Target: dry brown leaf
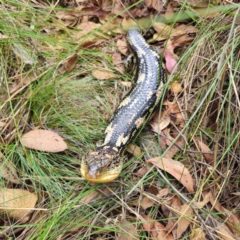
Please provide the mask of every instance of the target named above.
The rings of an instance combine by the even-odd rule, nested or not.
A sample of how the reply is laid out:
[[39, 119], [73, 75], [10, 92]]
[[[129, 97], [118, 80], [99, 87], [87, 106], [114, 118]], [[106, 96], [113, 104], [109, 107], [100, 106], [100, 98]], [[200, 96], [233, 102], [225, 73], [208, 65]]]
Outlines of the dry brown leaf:
[[37, 196], [33, 193], [28, 192], [27, 190], [19, 189], [4, 189], [2, 188], [0, 192], [0, 211], [6, 213], [10, 217], [14, 218], [16, 220], [20, 220], [21, 223], [25, 223], [29, 220], [30, 216], [29, 213], [27, 216], [26, 214], [33, 210], [36, 204], [37, 200]]
[[[119, 23], [114, 21], [115, 22], [112, 22], [104, 21], [104, 26], [103, 24], [101, 28], [101, 32], [106, 33], [106, 34], [101, 36], [106, 38], [107, 36], [107, 33], [109, 37], [114, 34], [114, 35], [118, 34], [122, 34], [122, 30], [119, 26]], [[114, 20], [118, 20], [117, 18]]]
[[100, 27], [101, 25], [101, 24], [88, 21], [87, 22], [83, 22], [79, 24], [76, 28], [80, 30], [79, 31], [75, 31], [73, 36], [79, 43], [79, 40], [82, 46], [85, 42], [94, 42], [97, 40], [102, 41], [102, 39], [105, 39], [105, 35], [104, 37], [101, 32], [97, 31], [93, 34], [90, 35], [89, 33], [93, 31], [95, 29]]
[[74, 55], [65, 60], [61, 67], [60, 72], [62, 74], [69, 72], [70, 72], [76, 67], [77, 59], [78, 59], [77, 55]]
[[83, 22], [79, 24], [76, 28], [82, 31], [78, 34], [81, 34], [78, 36], [84, 36], [84, 35], [89, 33], [95, 29], [100, 27], [101, 25], [102, 24], [92, 22], [90, 21], [86, 21], [88, 22]]
[[135, 174], [139, 176], [143, 176], [148, 172], [148, 168], [145, 166], [141, 168], [140, 168]]
[[148, 8], [152, 8], [158, 11], [160, 11], [163, 7], [163, 2], [162, 2], [159, 0], [144, 0], [144, 2], [147, 6]]
[[119, 81], [119, 83], [123, 86], [130, 88], [132, 87], [132, 83], [127, 81]]
[[138, 235], [136, 227], [131, 223], [125, 220], [122, 220], [120, 223], [120, 229], [121, 233], [119, 233], [117, 238], [115, 239], [120, 240], [135, 240], [139, 239], [137, 237]]
[[202, 152], [209, 152], [209, 154], [206, 153], [204, 154], [203, 155], [207, 163], [211, 165], [212, 166], [214, 166], [214, 156], [211, 152], [210, 148], [205, 144], [201, 141], [195, 138], [196, 141], [195, 141]]
[[[180, 47], [187, 43], [189, 43], [193, 41], [194, 37], [191, 36], [187, 34], [183, 34], [185, 35], [179, 36], [178, 37], [173, 39], [171, 42], [171, 49], [169, 45], [168, 51], [169, 50], [172, 49], [172, 53], [174, 54], [174, 49], [178, 47]], [[167, 50], [167, 45], [166, 48]]]
[[180, 210], [180, 218], [177, 222], [177, 232], [176, 230], [177, 239], [181, 239], [180, 238], [182, 235], [187, 229], [191, 223], [193, 211], [187, 204], [182, 204]]
[[209, 3], [209, 1], [207, 0], [188, 0], [188, 4], [190, 4], [194, 6], [195, 7], [202, 7], [200, 8], [204, 7], [208, 7]]
[[[82, 3], [85, 2], [83, 8], [83, 5], [78, 7], [74, 8], [76, 10], [75, 13], [80, 14], [85, 14], [83, 22], [84, 21], [89, 21], [89, 17], [90, 19], [93, 15], [94, 16], [98, 17], [101, 22], [110, 18], [109, 15], [111, 15], [102, 8], [103, 6], [103, 4], [101, 8], [100, 8], [97, 6], [91, 6], [93, 5], [89, 2], [93, 2], [93, 0], [91, 1], [87, 1], [81, 1]], [[95, 2], [102, 3], [107, 3], [107, 1], [100, 1], [94, 0]], [[90, 4], [87, 7], [86, 3]], [[79, 0], [75, 2], [80, 2]], [[109, 5], [108, 9], [110, 7]], [[107, 7], [106, 5], [105, 7]]]
[[[210, 19], [209, 20], [217, 17], [222, 13], [220, 12], [214, 12], [216, 13], [211, 13], [207, 15], [206, 14], [202, 14], [203, 17], [206, 17], [206, 19]], [[207, 12], [207, 11], [206, 10], [206, 12]]]
[[94, 38], [94, 41], [92, 41], [88, 39], [80, 44], [79, 46], [82, 48], [90, 49], [97, 46], [106, 40], [104, 39], [99, 38], [95, 40]]
[[6, 124], [6, 123], [0, 121], [0, 128], [3, 128]]
[[169, 188], [168, 187], [166, 188], [161, 189], [157, 195], [155, 195], [159, 198], [161, 198], [165, 196], [169, 193]]
[[112, 13], [114, 14], [118, 14], [124, 10], [124, 5], [123, 5], [121, 0], [115, 0], [112, 8]]
[[99, 192], [95, 191], [93, 192], [92, 192], [87, 195], [80, 200], [80, 203], [83, 204], [89, 203], [94, 199], [96, 199], [99, 194]]
[[[161, 149], [166, 150], [167, 149], [166, 138], [160, 135], [159, 140], [159, 144], [161, 148]], [[170, 158], [172, 158], [171, 156]], [[166, 158], [166, 155], [165, 156]]]
[[118, 49], [123, 55], [127, 56], [127, 54], [128, 48], [127, 43], [125, 39], [124, 40], [118, 39], [116, 45]]
[[166, 111], [168, 111], [170, 113], [175, 114], [180, 112], [180, 109], [177, 103], [178, 102], [173, 101], [173, 102], [167, 100], [165, 101], [164, 101], [163, 105], [166, 106]]
[[[140, 3], [136, 5], [133, 7], [131, 6], [131, 2], [129, 1], [124, 1], [124, 2], [120, 0], [115, 0], [112, 9], [112, 13], [123, 17], [128, 17], [128, 19], [130, 15], [134, 20], [137, 18], [139, 18], [145, 16], [149, 14], [146, 4]], [[142, 27], [143, 27], [141, 24], [139, 25]], [[132, 3], [134, 3], [133, 1]]]
[[[143, 28], [147, 28], [146, 26], [150, 27], [149, 26], [149, 22], [151, 22], [145, 19], [147, 18], [143, 18], [149, 15], [149, 11], [146, 5], [142, 3], [143, 4], [138, 4], [134, 9], [130, 10], [131, 13], [134, 18], [135, 22], [137, 18], [142, 18], [143, 21], [139, 20], [139, 26], [141, 26]], [[143, 24], [144, 20], [146, 23], [147, 24]], [[126, 15], [127, 17], [127, 14]]]
[[177, 218], [177, 214], [180, 210], [181, 206], [181, 202], [179, 198], [176, 196], [174, 196], [172, 197], [166, 201], [164, 201], [161, 207], [162, 207], [162, 210], [165, 217], [168, 218], [167, 224], [166, 225], [166, 229], [167, 231], [172, 233], [174, 237], [174, 239], [177, 239], [176, 236], [177, 223], [176, 225]]
[[174, 140], [175, 139], [171, 136], [170, 132], [170, 128], [167, 128], [162, 131], [163, 133], [166, 137], [166, 143], [169, 147], [171, 145]]
[[167, 4], [167, 8], [164, 15], [166, 19], [171, 19], [173, 17], [174, 13], [174, 7], [171, 1], [170, 1], [168, 5]]
[[235, 240], [238, 238], [234, 238], [238, 236], [234, 235], [233, 237], [233, 235], [230, 231], [228, 227], [227, 227], [225, 223], [219, 223], [218, 221], [214, 221], [214, 222], [216, 225], [216, 230], [215, 230], [218, 234], [221, 240]]
[[[195, 38], [191, 37], [190, 38], [187, 34], [179, 37], [176, 37], [176, 39], [169, 39], [167, 42], [164, 55], [165, 57], [167, 70], [170, 72], [176, 73], [177, 72], [177, 68], [175, 68], [176, 61], [180, 58], [175, 54], [174, 50], [178, 47], [181, 46], [182, 46], [187, 43], [192, 41]], [[176, 35], [176, 32], [175, 33]]]
[[188, 36], [189, 33], [193, 34], [197, 32], [198, 30], [197, 28], [183, 24], [179, 25], [175, 28], [173, 28], [170, 26], [160, 22], [155, 22], [154, 21], [153, 26], [157, 33], [153, 35], [154, 40], [158, 40], [158, 41], [167, 39], [173, 41], [172, 43], [173, 45], [173, 50], [178, 46], [182, 46], [179, 44], [189, 42], [192, 37]]
[[175, 28], [173, 28], [167, 25], [160, 22], [154, 22], [153, 26], [157, 33], [153, 36], [154, 40], [159, 41], [168, 40], [166, 46], [164, 53], [164, 55], [168, 72], [172, 72], [175, 73], [177, 72], [177, 68], [175, 67], [176, 63], [179, 58], [174, 52], [175, 48], [183, 46], [186, 43], [191, 42], [194, 38], [189, 35], [190, 32], [192, 34], [197, 32], [198, 30], [194, 27], [183, 24], [180, 25]]
[[210, 192], [206, 193], [205, 192], [204, 199], [202, 201], [194, 203], [194, 207], [198, 209], [200, 209], [206, 205], [210, 200], [212, 197], [212, 193]]
[[128, 31], [130, 28], [137, 27], [137, 23], [134, 19], [130, 18], [124, 18], [122, 22], [122, 27], [124, 31]]
[[23, 147], [24, 146], [28, 148], [42, 151], [51, 152], [61, 152], [67, 149], [67, 145], [62, 138], [58, 134], [48, 130], [35, 129], [23, 135], [21, 140], [22, 140]]
[[154, 201], [145, 196], [141, 199], [140, 204], [140, 206], [145, 210], [148, 208], [153, 206], [154, 205]]
[[76, 18], [79, 16], [76, 16], [76, 12], [70, 11], [57, 11], [56, 13], [56, 17], [62, 21], [63, 21], [66, 26], [73, 26], [77, 23], [78, 19]]
[[95, 191], [91, 192], [80, 200], [80, 204], [82, 205], [90, 203], [92, 200], [95, 201], [98, 199], [103, 197], [103, 195], [106, 196], [109, 194], [110, 194], [112, 193], [108, 190], [110, 189], [105, 188], [100, 190], [102, 191], [101, 192]]
[[228, 210], [221, 205], [218, 200], [215, 199], [214, 195], [209, 193], [210, 197], [210, 201], [213, 207], [219, 212], [221, 217], [225, 220], [225, 222], [231, 231], [236, 237], [240, 237], [239, 227], [240, 225], [240, 221], [237, 216], [233, 212]]
[[170, 117], [166, 112], [162, 112], [160, 118], [159, 117], [159, 111], [156, 111], [154, 114], [154, 115], [151, 122], [150, 123], [151, 126], [153, 131], [159, 134], [160, 134], [162, 130], [166, 128], [170, 123]]
[[160, 41], [168, 39], [170, 36], [171, 32], [173, 29], [169, 26], [163, 23], [159, 22], [154, 21], [153, 26], [154, 30], [158, 33], [154, 34], [153, 39], [157, 41]]
[[183, 187], [184, 185], [189, 192], [189, 193], [193, 193], [194, 191], [194, 184], [193, 179], [188, 170], [183, 164], [178, 161], [173, 160], [173, 159], [162, 157], [163, 158], [155, 157], [157, 158], [153, 158], [146, 161], [149, 163], [151, 163], [155, 165], [161, 169], [167, 172], [177, 179], [178, 181], [182, 183]]
[[37, 58], [35, 54], [34, 56], [34, 52], [29, 50], [26, 46], [27, 45], [23, 45], [19, 42], [13, 42], [12, 45], [13, 51], [16, 55], [16, 56], [20, 58], [23, 63], [27, 64], [32, 65], [36, 63], [37, 63]]
[[124, 68], [122, 60], [121, 54], [117, 52], [114, 52], [112, 56], [112, 58], [113, 64], [118, 71], [122, 73], [124, 72]]
[[22, 74], [16, 78], [16, 86], [15, 84], [11, 87], [10, 92], [12, 94], [18, 90], [19, 89], [30, 84], [32, 82], [36, 80], [37, 78], [34, 74], [30, 73], [24, 73], [26, 74]]
[[4, 163], [0, 162], [0, 176], [11, 182], [16, 184], [20, 184], [21, 182], [18, 177], [18, 175], [16, 169], [12, 163], [10, 162], [6, 162]]
[[[174, 145], [172, 146], [171, 146], [169, 150], [164, 154], [164, 157], [172, 159], [170, 158], [172, 158], [181, 150], [175, 145]], [[177, 144], [181, 147], [185, 146], [184, 145], [184, 140], [183, 142], [182, 138], [179, 138], [176, 143]], [[166, 141], [169, 142], [171, 141]]]
[[[180, 36], [176, 34], [177, 33], [181, 33], [181, 35], [184, 31], [185, 34], [190, 34], [197, 33], [198, 31], [198, 29], [191, 25], [182, 24], [178, 25], [175, 29], [176, 30], [175, 34], [175, 35]], [[178, 32], [179, 31], [181, 32]]]
[[116, 75], [114, 73], [107, 71], [97, 70], [93, 70], [92, 73], [93, 77], [95, 77], [97, 79], [102, 80], [106, 80], [114, 78], [116, 78]]
[[135, 144], [128, 144], [126, 150], [130, 153], [137, 157], [141, 156], [142, 155], [142, 151], [141, 151], [140, 147], [139, 147]]
[[203, 228], [194, 228], [194, 230], [193, 228], [190, 236], [189, 239], [192, 240], [207, 240], [205, 235], [204, 230]]
[[143, 223], [143, 227], [148, 233], [152, 239], [165, 240], [172, 240], [174, 239], [172, 235], [166, 231], [165, 226], [162, 224], [151, 218], [144, 214], [140, 215], [143, 217], [146, 222]]
[[0, 34], [0, 39], [4, 39], [9, 38], [9, 37], [1, 33]]
[[[164, 103], [163, 103], [166, 108], [166, 110], [165, 110], [170, 116], [172, 123], [173, 121], [175, 125], [179, 125], [181, 128], [185, 126], [185, 123], [183, 114], [180, 109], [177, 102], [164, 101]], [[166, 112], [165, 114], [167, 114]]]
[[166, 115], [162, 117], [160, 121], [159, 128], [161, 130], [165, 129], [170, 123], [170, 117]]
[[[239, 196], [240, 196], [240, 192], [234, 192], [236, 193], [232, 193], [232, 195]], [[0, 154], [1, 156], [1, 152]]]
[[[173, 138], [171, 134], [173, 134], [174, 135], [174, 130], [170, 135], [170, 130], [171, 129], [167, 128], [162, 131], [162, 134], [166, 136], [165, 138], [166, 142], [167, 147], [168, 146], [172, 145], [168, 151], [165, 153], [164, 157], [169, 158], [173, 158], [180, 150], [184, 148], [185, 142], [183, 138], [184, 137], [180, 137], [175, 141], [174, 137]], [[175, 134], [176, 137], [178, 135], [178, 131], [177, 134]], [[173, 141], [176, 144], [173, 144], [172, 146]]]

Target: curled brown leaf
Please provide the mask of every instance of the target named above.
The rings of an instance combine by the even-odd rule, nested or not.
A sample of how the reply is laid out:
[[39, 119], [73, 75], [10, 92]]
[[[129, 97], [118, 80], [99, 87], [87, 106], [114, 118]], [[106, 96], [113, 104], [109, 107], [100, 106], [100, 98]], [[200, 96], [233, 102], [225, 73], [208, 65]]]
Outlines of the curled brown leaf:
[[182, 183], [183, 187], [184, 185], [189, 192], [190, 193], [194, 193], [194, 182], [192, 177], [188, 170], [183, 164], [178, 161], [172, 160], [174, 159], [167, 158], [161, 157], [163, 158], [155, 157], [157, 158], [153, 158], [146, 161], [149, 163], [151, 163], [155, 165], [161, 169], [167, 172], [177, 179], [178, 181]]

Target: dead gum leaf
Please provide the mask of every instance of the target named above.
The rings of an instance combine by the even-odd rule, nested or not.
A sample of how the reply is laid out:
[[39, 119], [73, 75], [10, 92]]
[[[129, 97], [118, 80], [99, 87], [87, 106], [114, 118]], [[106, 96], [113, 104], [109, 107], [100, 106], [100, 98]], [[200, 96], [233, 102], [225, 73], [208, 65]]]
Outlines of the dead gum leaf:
[[151, 239], [166, 240], [172, 240], [174, 239], [172, 235], [167, 232], [164, 225], [159, 222], [158, 222], [154, 219], [151, 218], [144, 214], [140, 215], [144, 218], [145, 222], [143, 223], [143, 227], [149, 234], [151, 238]]
[[116, 75], [114, 73], [107, 71], [97, 70], [93, 70], [92, 73], [93, 77], [95, 77], [97, 79], [102, 80], [106, 80], [114, 78], [116, 78]]
[[115, 0], [113, 5], [112, 8], [112, 14], [118, 14], [124, 10], [124, 7], [121, 1], [119, 0]]
[[207, 240], [205, 234], [204, 229], [202, 228], [194, 228], [194, 230], [193, 228], [189, 239], [192, 240]]
[[[206, 152], [203, 155], [207, 163], [211, 165], [212, 166], [214, 166], [214, 156], [211, 152], [210, 148], [205, 144], [201, 141], [195, 138], [195, 141], [198, 146], [202, 152]], [[209, 154], [207, 153], [208, 151], [209, 153]]]
[[172, 101], [174, 102], [166, 101], [162, 104], [164, 104], [165, 107], [166, 105], [166, 110], [164, 111], [168, 112], [168, 114], [170, 117], [172, 122], [174, 122], [174, 124], [179, 125], [181, 126], [179, 127], [181, 127], [185, 126], [185, 122], [184, 118], [185, 120], [183, 113], [179, 107], [178, 102]]
[[218, 200], [217, 201], [212, 193], [210, 195], [210, 201], [213, 207], [220, 213], [223, 213], [219, 215], [224, 219], [226, 224], [232, 232], [236, 237], [240, 237], [240, 234], [238, 229], [240, 225], [240, 219], [232, 212], [225, 208], [220, 204]]
[[161, 157], [163, 158], [155, 157], [157, 158], [153, 158], [146, 161], [149, 163], [151, 163], [155, 165], [161, 169], [167, 172], [177, 179], [178, 181], [182, 183], [183, 187], [184, 185], [189, 192], [190, 193], [194, 193], [194, 184], [193, 179], [188, 170], [183, 164], [178, 161], [173, 160], [169, 158], [167, 158]]
[[177, 222], [177, 232], [176, 230], [177, 239], [181, 239], [180, 238], [182, 235], [187, 229], [191, 223], [192, 221], [193, 210], [187, 204], [183, 204], [182, 206], [181, 204], [180, 213], [181, 215], [179, 220]]
[[16, 77], [16, 85], [13, 85], [10, 90], [11, 95], [12, 94], [14, 93], [21, 88], [28, 85], [37, 79], [37, 78], [34, 74], [30, 73], [26, 73], [21, 75], [20, 75]]
[[165, 196], [169, 193], [169, 188], [168, 187], [166, 188], [161, 189], [157, 195], [155, 195], [159, 198], [161, 198]]
[[175, 139], [171, 136], [170, 132], [170, 128], [167, 128], [163, 130], [163, 133], [166, 137], [166, 143], [169, 147], [171, 145], [174, 140]]
[[24, 223], [28, 221], [30, 217], [30, 215], [25, 215], [28, 213], [33, 210], [36, 204], [37, 200], [37, 196], [33, 193], [28, 192], [27, 190], [19, 189], [1, 189], [0, 194], [0, 211], [8, 214], [8, 216], [13, 218], [16, 220], [21, 220], [21, 223]]
[[127, 54], [128, 49], [126, 40], [124, 40], [118, 39], [116, 45], [118, 49], [122, 54], [126, 56]]
[[163, 8], [163, 4], [162, 1], [156, 0], [144, 0], [144, 2], [147, 6], [148, 8], [152, 8], [158, 11], [159, 11]]
[[200, 209], [204, 207], [210, 200], [212, 196], [212, 194], [213, 193], [209, 192], [205, 194], [203, 200], [199, 202], [194, 203], [194, 207], [198, 209]]
[[120, 228], [121, 233], [118, 234], [117, 240], [134, 240], [138, 239], [137, 237], [138, 235], [136, 227], [130, 222], [126, 221], [127, 220], [122, 220], [120, 223], [119, 230]]
[[168, 114], [164, 114], [167, 112], [162, 112], [160, 117], [159, 118], [159, 113], [160, 112], [156, 111], [153, 117], [151, 122], [150, 123], [151, 126], [153, 131], [156, 133], [160, 134], [162, 130], [166, 128], [170, 123], [170, 116]]
[[171, 31], [171, 27], [170, 27], [167, 25], [163, 23], [159, 22], [154, 22], [153, 25], [154, 30], [158, 33], [154, 34], [153, 39], [159, 41], [164, 40], [168, 38], [169, 38]]
[[60, 73], [63, 74], [69, 72], [70, 72], [76, 67], [77, 59], [78, 59], [77, 55], [74, 55], [65, 60], [60, 69]]
[[20, 184], [21, 183], [19, 179], [18, 180], [18, 175], [16, 169], [12, 163], [10, 162], [6, 162], [4, 163], [0, 162], [0, 176], [11, 182], [16, 184]]
[[172, 2], [170, 1], [167, 7], [165, 14], [164, 14], [166, 19], [171, 19], [173, 17], [174, 13], [174, 8]]
[[140, 147], [139, 147], [135, 144], [128, 144], [127, 148], [126, 149], [127, 151], [137, 157], [141, 156], [142, 155], [142, 151], [141, 151]]
[[67, 145], [62, 138], [58, 134], [48, 130], [36, 129], [33, 130], [23, 135], [21, 140], [22, 140], [23, 147], [24, 146], [28, 148], [42, 151], [51, 152], [61, 152], [67, 149]]
[[181, 207], [181, 203], [180, 199], [176, 196], [174, 196], [165, 203], [162, 204], [162, 210], [165, 217], [168, 218], [167, 225], [166, 224], [166, 229], [168, 232], [172, 232], [173, 235], [176, 240], [176, 230], [177, 226], [176, 221], [177, 223], [176, 214], [180, 212]]
[[132, 87], [132, 83], [131, 82], [123, 81], [119, 81], [120, 84], [125, 87], [131, 88]]
[[95, 191], [93, 192], [92, 192], [87, 195], [80, 200], [80, 204], [82, 205], [90, 203], [93, 199], [97, 199], [97, 197], [99, 194], [100, 193]]
[[4, 39], [9, 38], [9, 37], [1, 33], [0, 34], [0, 39]]
[[2, 128], [7, 124], [5, 122], [1, 122], [0, 120], [0, 128]]
[[117, 52], [114, 52], [112, 56], [112, 60], [113, 64], [118, 71], [122, 73], [124, 72], [124, 68], [122, 60], [121, 54]]
[[[180, 150], [184, 148], [185, 144], [183, 137], [179, 137], [175, 142], [174, 136], [173, 138], [172, 135], [170, 135], [170, 129], [168, 127], [161, 132], [166, 136], [166, 145], [168, 146], [172, 145], [169, 150], [168, 150], [164, 156], [167, 158], [173, 158]], [[174, 134], [174, 132], [171, 133], [172, 134]], [[178, 135], [178, 134], [179, 133], [175, 134]]]
[[215, 221], [216, 227], [216, 231], [219, 236], [221, 240], [231, 240], [240, 239], [238, 238], [234, 238], [238, 236], [232, 234], [229, 229], [226, 225], [226, 224], [218, 222], [219, 221]]
[[135, 174], [139, 176], [143, 176], [148, 172], [148, 168], [145, 166], [141, 168], [140, 168]]
[[[140, 204], [140, 206], [145, 210], [148, 208], [153, 206], [154, 205], [154, 201], [145, 196], [141, 199]], [[139, 205], [139, 201], [138, 200], [136, 205]]]

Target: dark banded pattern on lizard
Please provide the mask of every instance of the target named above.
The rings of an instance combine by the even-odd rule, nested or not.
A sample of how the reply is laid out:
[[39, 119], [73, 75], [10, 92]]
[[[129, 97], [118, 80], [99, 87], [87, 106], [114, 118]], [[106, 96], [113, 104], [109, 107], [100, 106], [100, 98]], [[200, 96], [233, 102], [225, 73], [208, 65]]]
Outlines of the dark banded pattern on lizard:
[[150, 47], [137, 29], [132, 29], [128, 31], [127, 38], [129, 44], [136, 58], [136, 62], [135, 85], [127, 96], [123, 100], [118, 107], [105, 131], [104, 143], [94, 151], [89, 154], [87, 158], [82, 160], [81, 167], [81, 175], [87, 180], [91, 182], [108, 182], [113, 180], [118, 177], [122, 169], [123, 163], [121, 155], [122, 151], [136, 133], [138, 129], [142, 127], [154, 107], [159, 101], [165, 76], [160, 57], [158, 53], [150, 48]]

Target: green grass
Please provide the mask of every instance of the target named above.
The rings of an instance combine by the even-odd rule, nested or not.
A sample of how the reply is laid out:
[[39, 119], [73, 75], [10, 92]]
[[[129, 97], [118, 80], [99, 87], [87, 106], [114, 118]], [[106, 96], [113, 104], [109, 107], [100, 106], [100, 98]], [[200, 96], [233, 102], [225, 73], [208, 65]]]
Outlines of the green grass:
[[[39, 200], [37, 207], [42, 211], [35, 211], [30, 221], [24, 224], [5, 218], [8, 224], [2, 224], [0, 231], [14, 239], [56, 239], [61, 235], [65, 239], [92, 239], [98, 236], [114, 239], [121, 230], [119, 222], [120, 214], [136, 226], [142, 239], [147, 239], [148, 235], [142, 228], [139, 206], [136, 207], [130, 204], [142, 197], [143, 191], [148, 192], [149, 184], [161, 188], [168, 186], [165, 180], [154, 170], [141, 178], [133, 175], [145, 162], [143, 158], [139, 158], [126, 154], [128, 158], [120, 177], [115, 181], [106, 185], [91, 185], [82, 178], [79, 171], [81, 158], [94, 148], [97, 142], [102, 139], [104, 130], [114, 110], [127, 90], [119, 85], [115, 88], [116, 80], [99, 80], [92, 78], [91, 70], [107, 68], [113, 70], [120, 80], [130, 79], [127, 74], [119, 74], [112, 63], [111, 54], [116, 48], [115, 42], [110, 38], [96, 49], [84, 49], [79, 47], [79, 40], [74, 35], [75, 29], [66, 27], [63, 21], [56, 18], [57, 10], [65, 10], [58, 5], [50, 4], [36, 6], [28, 1], [1, 1], [0, 30], [8, 38], [0, 38], [0, 122], [7, 123], [0, 131], [0, 149], [4, 156], [3, 162], [10, 162], [16, 167], [21, 183], [19, 186], [1, 178], [1, 188], [24, 188], [38, 195]], [[163, 174], [179, 192], [171, 188], [170, 192], [177, 195], [181, 193], [189, 199], [199, 199], [203, 190], [210, 189], [218, 195], [218, 199], [229, 211], [234, 210], [239, 217], [239, 207], [231, 201], [233, 192], [237, 192], [239, 187], [239, 138], [240, 134], [239, 97], [239, 49], [240, 35], [237, 26], [240, 20], [230, 11], [225, 11], [212, 19], [195, 18], [192, 22], [199, 30], [195, 39], [184, 51], [179, 50], [178, 80], [184, 85], [184, 96], [175, 96], [181, 102], [187, 122], [182, 132], [187, 142], [185, 151], [180, 151], [174, 158], [188, 165], [197, 187], [196, 195], [187, 194], [180, 183], [167, 173]], [[35, 127], [52, 130], [66, 139], [69, 149], [62, 153], [48, 153], [26, 149], [21, 145], [21, 135]], [[194, 143], [194, 137], [199, 137], [215, 154], [216, 162], [213, 168], [204, 168], [202, 154], [193, 154], [190, 150], [197, 150]], [[134, 141], [142, 147], [146, 159], [156, 156], [160, 150], [155, 135], [149, 135], [155, 146], [154, 150], [141, 145], [142, 139], [146, 134], [145, 131]], [[61, 72], [68, 58], [77, 54], [76, 68], [69, 72]], [[16, 83], [23, 81], [22, 74], [32, 74], [33, 80], [11, 92]], [[153, 218], [162, 214], [159, 206], [155, 205], [146, 212]], [[204, 220], [207, 214], [217, 218], [218, 213], [211, 209], [206, 209], [199, 212]], [[81, 199], [94, 193], [99, 194], [89, 202], [82, 203]], [[217, 169], [226, 179], [220, 176], [216, 179]], [[175, 77], [169, 74], [169, 83]], [[183, 11], [191, 9], [189, 5]], [[86, 37], [93, 35], [91, 31]]]

